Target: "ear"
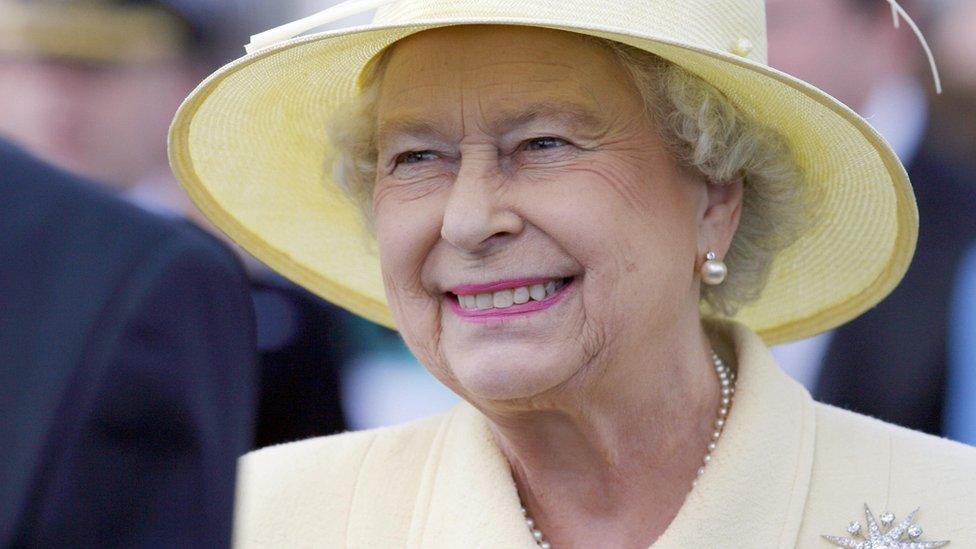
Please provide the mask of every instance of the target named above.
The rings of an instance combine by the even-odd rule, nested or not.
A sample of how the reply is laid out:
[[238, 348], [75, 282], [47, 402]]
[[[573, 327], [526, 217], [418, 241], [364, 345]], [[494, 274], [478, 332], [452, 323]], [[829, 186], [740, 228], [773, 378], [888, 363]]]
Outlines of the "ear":
[[698, 250], [701, 258], [708, 252], [715, 252], [720, 260], [724, 259], [727, 253], [738, 227], [741, 215], [744, 181], [740, 178], [732, 181], [719, 183], [710, 182], [706, 184], [705, 203], [700, 213], [698, 240]]

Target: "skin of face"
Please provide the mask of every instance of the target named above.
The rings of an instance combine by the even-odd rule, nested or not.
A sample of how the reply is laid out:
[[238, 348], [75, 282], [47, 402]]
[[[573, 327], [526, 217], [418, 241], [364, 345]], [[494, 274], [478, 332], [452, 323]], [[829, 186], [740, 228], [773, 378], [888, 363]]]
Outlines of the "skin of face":
[[166, 133], [173, 114], [198, 77], [196, 71], [181, 63], [161, 63], [144, 65], [96, 63], [68, 59], [20, 57], [0, 57], [0, 133], [18, 142], [41, 157], [71, 171], [122, 188], [130, 186], [145, 176], [162, 172], [166, 165]]
[[[658, 354], [688, 337], [690, 327], [698, 328], [699, 264], [708, 249], [724, 254], [737, 224], [741, 186], [717, 188], [675, 163], [645, 112], [639, 93], [607, 48], [577, 35], [544, 29], [482, 26], [439, 29], [410, 37], [395, 45], [382, 78], [377, 115], [378, 159], [373, 211], [388, 300], [406, 344], [436, 377], [475, 406], [532, 405], [628, 390], [626, 381], [642, 374], [650, 347]], [[561, 301], [544, 311], [503, 321], [476, 323], [461, 319], [448, 305], [451, 287], [527, 277], [575, 278]]]

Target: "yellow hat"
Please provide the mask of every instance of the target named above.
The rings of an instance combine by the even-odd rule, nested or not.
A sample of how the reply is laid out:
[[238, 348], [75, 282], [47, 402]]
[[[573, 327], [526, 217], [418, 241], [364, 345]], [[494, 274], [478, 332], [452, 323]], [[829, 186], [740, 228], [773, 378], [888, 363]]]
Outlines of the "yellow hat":
[[[805, 337], [838, 326], [876, 304], [899, 283], [914, 253], [918, 222], [913, 192], [902, 164], [880, 135], [858, 115], [832, 97], [806, 83], [767, 66], [764, 3], [759, 0], [356, 0], [254, 37], [248, 55], [220, 69], [193, 92], [176, 115], [170, 134], [170, 158], [175, 173], [198, 206], [216, 225], [261, 261], [322, 297], [364, 317], [390, 327], [395, 327], [386, 302], [375, 243], [362, 226], [358, 208], [334, 185], [324, 160], [330, 144], [326, 135], [327, 120], [358, 92], [358, 78], [367, 63], [386, 47], [411, 34], [447, 25], [474, 24], [532, 25], [598, 36], [646, 50], [689, 70], [718, 88], [739, 108], [784, 134], [809, 177], [817, 221], [796, 243], [776, 256], [768, 283], [758, 300], [742, 308], [735, 317], [772, 343]], [[372, 24], [293, 38], [299, 34], [380, 5]]]

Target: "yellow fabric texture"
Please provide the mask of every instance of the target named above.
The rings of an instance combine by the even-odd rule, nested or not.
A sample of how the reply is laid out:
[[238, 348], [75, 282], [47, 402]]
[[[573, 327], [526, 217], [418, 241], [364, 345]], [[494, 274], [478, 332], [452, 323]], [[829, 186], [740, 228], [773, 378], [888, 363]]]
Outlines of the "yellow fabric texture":
[[363, 229], [357, 207], [337, 188], [326, 168], [328, 120], [354, 96], [363, 67], [387, 46], [410, 34], [447, 25], [498, 24], [542, 26], [608, 38], [655, 53], [703, 77], [727, 95], [734, 104], [786, 135], [808, 177], [815, 206], [811, 230], [776, 258], [769, 280], [759, 300], [741, 309], [735, 319], [751, 327], [769, 344], [805, 337], [838, 326], [876, 304], [898, 284], [912, 258], [917, 235], [917, 210], [906, 172], [891, 148], [862, 118], [830, 96], [766, 65], [765, 13], [762, 0], [491, 0], [400, 0], [379, 11], [372, 25], [299, 37], [250, 54], [220, 69], [193, 92], [176, 115], [170, 134], [170, 159], [175, 173], [199, 208], [224, 232], [263, 262], [324, 298], [380, 324], [396, 328], [386, 302], [374, 240]]
[[[863, 524], [865, 503], [877, 514], [891, 510], [899, 521], [918, 506], [917, 522], [925, 529], [924, 540], [951, 540], [951, 547], [976, 547], [976, 522], [972, 521], [971, 501], [976, 488], [976, 449], [814, 402], [803, 387], [781, 371], [759, 337], [739, 323], [721, 323], [715, 337], [738, 367], [736, 396], [720, 441], [705, 472], [664, 534], [652, 547], [663, 549], [712, 548], [822, 548], [830, 546], [820, 535], [846, 536], [847, 523], [856, 519]], [[234, 539], [238, 549], [290, 547], [529, 548], [536, 547], [521, 515], [519, 498], [507, 463], [494, 443], [483, 415], [465, 402], [448, 413], [403, 426], [325, 437], [263, 449], [245, 456], [240, 463]]]

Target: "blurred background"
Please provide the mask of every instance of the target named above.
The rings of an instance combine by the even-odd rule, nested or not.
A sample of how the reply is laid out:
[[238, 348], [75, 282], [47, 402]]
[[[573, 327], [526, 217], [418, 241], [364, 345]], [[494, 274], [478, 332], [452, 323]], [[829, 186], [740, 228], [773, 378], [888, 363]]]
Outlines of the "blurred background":
[[[906, 0], [901, 3], [923, 31], [934, 52], [945, 90], [939, 96], [920, 42], [905, 23], [896, 28], [886, 0], [767, 0], [772, 65], [827, 91], [864, 116], [892, 144], [909, 171], [919, 199], [922, 229], [917, 258], [900, 289], [881, 305], [847, 327], [773, 350], [787, 371], [808, 387], [818, 399], [935, 434], [976, 444], [976, 222], [972, 209], [976, 192], [976, 3], [972, 0]], [[42, 159], [91, 180], [144, 211], [213, 230], [185, 197], [169, 170], [166, 154], [166, 130], [182, 99], [217, 67], [241, 56], [250, 35], [329, 7], [330, 0], [0, 0], [0, 138], [18, 144]], [[271, 272], [226, 241], [246, 267], [254, 309], [260, 368], [253, 448], [309, 437], [403, 422], [442, 411], [458, 401], [411, 358], [396, 334], [345, 313]], [[368, 23], [370, 15], [339, 22], [339, 26]], [[2, 367], [30, 368], [29, 363]]]
[[[171, 174], [166, 157], [166, 134], [176, 109], [193, 88], [216, 68], [242, 55], [250, 35], [332, 5], [328, 2], [263, 2], [255, 0], [38, 0], [0, 0], [0, 136], [67, 170], [96, 181], [133, 204], [159, 215], [187, 220], [219, 235], [193, 206]], [[251, 278], [261, 365], [261, 386], [255, 447], [313, 436], [388, 424], [440, 411], [457, 401], [411, 359], [396, 334], [349, 315], [284, 280], [236, 248]]]

